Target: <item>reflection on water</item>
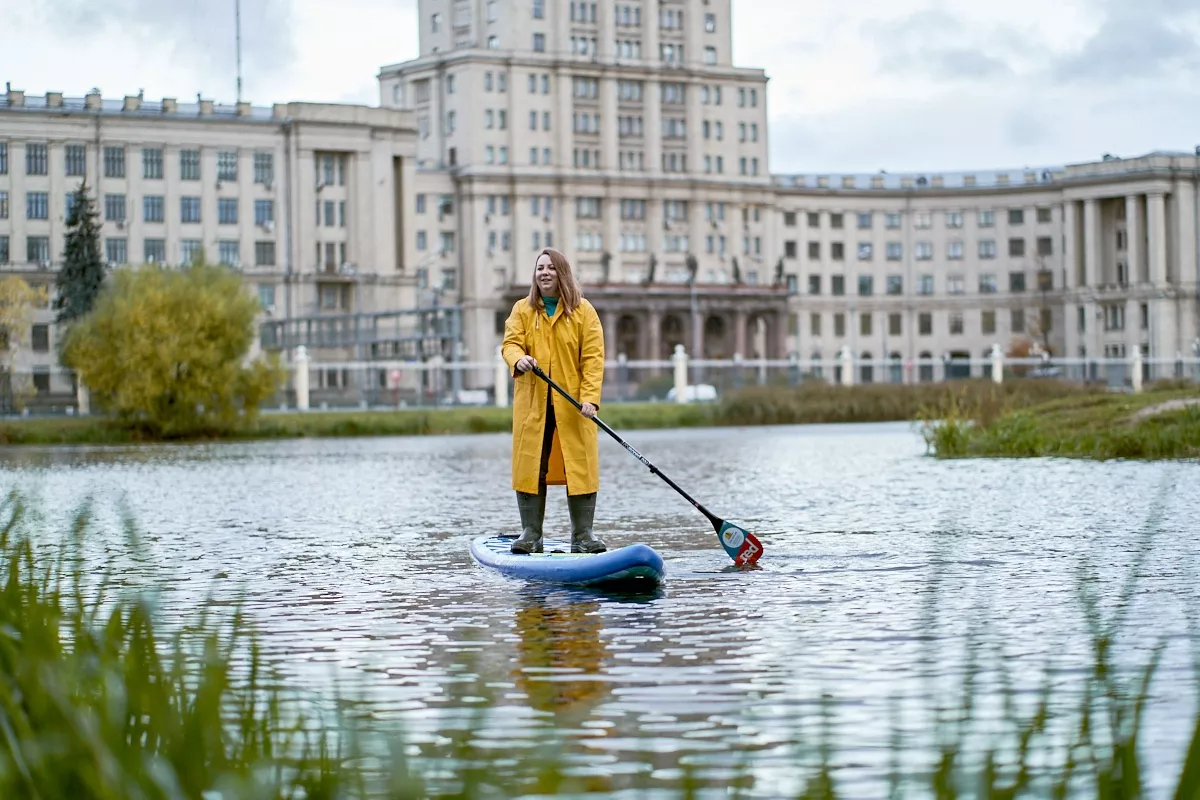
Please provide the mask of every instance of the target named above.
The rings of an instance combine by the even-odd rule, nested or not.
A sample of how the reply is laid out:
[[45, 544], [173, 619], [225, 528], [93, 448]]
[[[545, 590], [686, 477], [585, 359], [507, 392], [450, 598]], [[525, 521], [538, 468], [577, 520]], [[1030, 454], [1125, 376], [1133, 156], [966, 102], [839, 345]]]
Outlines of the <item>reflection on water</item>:
[[[163, 581], [161, 607], [168, 618], [192, 611], [203, 597], [238, 598], [264, 631], [264, 647], [298, 686], [361, 683], [376, 700], [379, 719], [402, 720], [416, 746], [433, 746], [446, 731], [471, 723], [474, 740], [503, 752], [538, 746], [548, 734], [567, 742], [576, 769], [603, 777], [600, 789], [670, 785], [686, 766], [721, 787], [744, 752], [756, 753], [755, 793], [767, 797], [793, 790], [820, 742], [822, 698], [829, 696], [837, 785], [850, 796], [885, 795], [894, 721], [906, 743], [933, 744], [930, 708], [957, 703], [968, 633], [1008, 667], [1020, 699], [1031, 697], [1048, 662], [1056, 666], [1056, 696], [1068, 704], [1076, 697], [1091, 651], [1077, 596], [1079, 559], [1092, 562], [1101, 607], [1111, 613], [1145, 527], [1154, 535], [1117, 649], [1121, 665], [1143, 664], [1161, 636], [1169, 641], [1144, 721], [1144, 766], [1153, 797], [1163, 797], [1191, 733], [1193, 698], [1187, 607], [1196, 600], [1195, 535], [1200, 514], [1199, 465], [1041, 461], [939, 462], [923, 457], [924, 445], [907, 424], [758, 429], [632, 432], [629, 441], [716, 513], [755, 529], [767, 551], [756, 570], [733, 569], [706, 520], [612, 442], [601, 442], [602, 483], [595, 530], [612, 547], [643, 541], [664, 554], [668, 584], [648, 597], [530, 585], [501, 578], [472, 564], [467, 545], [475, 534], [517, 531], [506, 436], [330, 440], [129, 448], [9, 448], [0, 454], [0, 484], [32, 490], [52, 525], [65, 519], [88, 493], [97, 495], [96, 518], [113, 536], [88, 543], [93, 555], [134, 577]], [[120, 555], [122, 503], [139, 522], [147, 550], [141, 561]], [[546, 532], [558, 538], [570, 533], [565, 497], [551, 489]], [[494, 705], [480, 723], [466, 721], [481, 695], [460, 692], [465, 677], [482, 685]], [[984, 719], [998, 719], [996, 705], [982, 705]]]

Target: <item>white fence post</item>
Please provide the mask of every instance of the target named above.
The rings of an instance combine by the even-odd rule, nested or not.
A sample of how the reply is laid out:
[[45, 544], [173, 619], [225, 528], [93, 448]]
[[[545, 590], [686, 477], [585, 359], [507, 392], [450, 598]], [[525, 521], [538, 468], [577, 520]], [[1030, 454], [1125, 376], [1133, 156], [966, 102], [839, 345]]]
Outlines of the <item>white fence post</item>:
[[991, 351], [991, 365], [992, 379], [995, 383], [999, 384], [1003, 382], [1003, 353], [998, 343], [993, 343]]
[[839, 358], [841, 362], [842, 369], [841, 373], [842, 385], [846, 386], [850, 386], [854, 385], [853, 365], [853, 357], [849, 347], [844, 346], [839, 354]]
[[508, 386], [509, 374], [507, 364], [502, 355], [502, 346], [496, 346], [496, 362], [494, 374], [494, 385], [495, 407], [506, 407], [508, 404]]
[[676, 395], [676, 402], [681, 404], [688, 402], [687, 395], [687, 370], [688, 356], [682, 344], [676, 344], [672, 358], [674, 365], [674, 384]]
[[81, 381], [77, 381], [77, 413], [81, 416], [85, 416], [90, 415], [90, 391]]
[[1143, 386], [1143, 362], [1140, 346], [1135, 346], [1130, 360], [1131, 378], [1132, 393], [1141, 393]]
[[309, 357], [305, 346], [301, 345], [296, 348], [295, 359], [294, 388], [296, 395], [296, 406], [299, 411], [307, 411], [309, 407]]

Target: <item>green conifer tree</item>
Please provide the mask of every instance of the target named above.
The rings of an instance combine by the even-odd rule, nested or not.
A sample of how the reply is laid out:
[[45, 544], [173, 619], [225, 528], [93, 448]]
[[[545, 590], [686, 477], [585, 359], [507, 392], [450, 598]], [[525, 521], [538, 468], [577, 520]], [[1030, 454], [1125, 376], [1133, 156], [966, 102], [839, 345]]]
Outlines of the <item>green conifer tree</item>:
[[85, 180], [73, 194], [73, 206], [67, 220], [67, 228], [64, 263], [56, 278], [57, 296], [53, 307], [58, 311], [56, 321], [60, 323], [70, 323], [86, 315], [92, 308], [106, 276], [106, 267], [100, 251], [100, 230], [97, 211], [89, 195]]

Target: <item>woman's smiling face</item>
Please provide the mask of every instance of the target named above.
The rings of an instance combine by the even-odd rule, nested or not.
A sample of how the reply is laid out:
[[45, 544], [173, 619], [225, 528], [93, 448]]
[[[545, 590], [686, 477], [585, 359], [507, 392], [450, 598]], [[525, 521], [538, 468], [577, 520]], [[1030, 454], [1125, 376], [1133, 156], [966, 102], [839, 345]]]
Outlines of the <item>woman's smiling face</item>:
[[549, 254], [542, 253], [536, 264], [535, 275], [541, 295], [548, 297], [557, 297], [559, 288], [557, 271]]

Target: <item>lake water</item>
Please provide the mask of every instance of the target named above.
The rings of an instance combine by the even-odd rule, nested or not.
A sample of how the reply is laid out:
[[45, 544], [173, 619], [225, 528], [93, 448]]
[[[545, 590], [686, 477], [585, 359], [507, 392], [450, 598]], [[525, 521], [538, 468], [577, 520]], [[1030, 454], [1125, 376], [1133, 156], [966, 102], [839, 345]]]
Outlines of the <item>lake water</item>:
[[[297, 686], [327, 688], [332, 679], [368, 691], [385, 720], [402, 720], [417, 746], [435, 742], [480, 701], [456, 689], [465, 678], [480, 678], [496, 704], [475, 726], [475, 737], [503, 752], [535, 747], [547, 736], [565, 736], [579, 770], [613, 777], [607, 788], [672, 786], [686, 763], [718, 787], [741, 754], [757, 758], [751, 793], [772, 797], [799, 789], [820, 739], [822, 696], [828, 696], [834, 779], [847, 796], [880, 796], [885, 790], [896, 726], [906, 752], [931, 743], [930, 709], [958, 702], [967, 641], [974, 635], [988, 664], [1004, 664], [1026, 710], [1040, 685], [1043, 666], [1054, 666], [1055, 701], [1069, 707], [1078, 699], [1090, 653], [1078, 587], [1088, 585], [1111, 615], [1141, 546], [1150, 543], [1116, 648], [1123, 664], [1144, 664], [1154, 643], [1169, 640], [1143, 727], [1143, 755], [1152, 797], [1169, 796], [1195, 720], [1194, 644], [1186, 619], [1197, 595], [1196, 533], [1200, 528], [1200, 465], [1029, 460], [940, 462], [926, 456], [920, 436], [906, 424], [631, 432], [629, 441], [715, 513], [754, 529], [767, 550], [757, 570], [734, 570], [705, 518], [614, 443], [601, 436], [602, 483], [595, 530], [612, 547], [640, 541], [655, 546], [665, 557], [669, 580], [661, 593], [637, 597], [539, 587], [501, 579], [472, 564], [466, 544], [480, 532], [517, 532], [518, 516], [510, 481], [507, 435], [327, 440], [114, 448], [10, 448], [0, 454], [0, 482], [30, 491], [57, 522], [88, 494], [97, 496], [97, 523], [113, 533], [89, 544], [97, 557], [116, 557], [120, 510], [126, 505], [145, 535], [148, 559], [117, 563], [132, 573], [167, 579], [163, 613], [181, 616], [211, 592], [228, 599], [242, 593], [268, 647]], [[550, 487], [546, 531], [563, 536], [569, 525], [563, 487]], [[980, 706], [984, 729], [1000, 727], [993, 703]], [[1096, 571], [1081, 583], [1082, 558]]]

